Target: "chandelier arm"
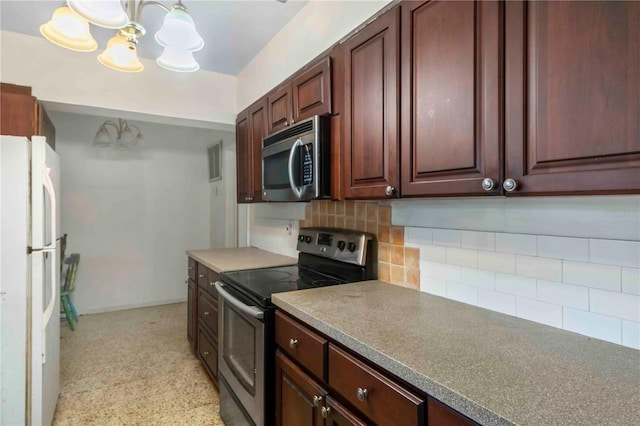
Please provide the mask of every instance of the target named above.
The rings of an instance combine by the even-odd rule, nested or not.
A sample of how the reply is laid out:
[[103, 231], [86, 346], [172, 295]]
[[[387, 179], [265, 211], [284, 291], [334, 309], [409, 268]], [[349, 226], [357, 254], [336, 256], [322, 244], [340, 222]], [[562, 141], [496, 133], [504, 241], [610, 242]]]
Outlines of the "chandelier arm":
[[110, 120], [106, 120], [101, 126], [106, 128], [107, 125], [113, 126], [116, 130], [117, 134], [117, 138], [120, 138], [121, 134], [121, 127], [120, 127], [114, 122]]
[[134, 128], [137, 132], [139, 136], [140, 135], [142, 134], [140, 130], [137, 126], [132, 124], [130, 126], [127, 122], [127, 124], [130, 128]]
[[[136, 14], [136, 20], [140, 18], [142, 10], [145, 6], [149, 5], [153, 5], [157, 6], [161, 8], [166, 12], [169, 12], [170, 10], [168, 7], [163, 4], [156, 1], [150, 0], [143, 0], [138, 3]], [[128, 0], [131, 1], [133, 0]]]

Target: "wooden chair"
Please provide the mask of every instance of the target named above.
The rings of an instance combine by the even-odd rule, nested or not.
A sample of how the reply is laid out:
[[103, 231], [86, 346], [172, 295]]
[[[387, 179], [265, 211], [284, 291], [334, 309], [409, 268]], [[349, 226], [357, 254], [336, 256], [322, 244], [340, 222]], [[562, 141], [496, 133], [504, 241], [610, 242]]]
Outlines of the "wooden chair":
[[75, 288], [75, 278], [80, 258], [80, 254], [76, 253], [73, 253], [66, 258], [63, 263], [66, 267], [65, 280], [60, 292], [62, 311], [65, 315], [68, 325], [73, 332], [75, 328], [74, 321], [79, 321], [76, 309], [70, 296]]

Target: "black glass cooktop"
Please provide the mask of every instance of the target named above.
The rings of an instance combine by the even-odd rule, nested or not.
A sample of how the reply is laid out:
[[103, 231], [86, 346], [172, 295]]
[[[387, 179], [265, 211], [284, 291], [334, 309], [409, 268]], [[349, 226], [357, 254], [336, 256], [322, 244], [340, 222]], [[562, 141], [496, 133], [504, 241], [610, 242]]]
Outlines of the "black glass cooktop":
[[347, 281], [338, 278], [302, 267], [296, 265], [291, 266], [278, 267], [228, 272], [223, 273], [221, 277], [223, 283], [230, 286], [235, 289], [240, 291], [252, 299], [262, 307], [266, 307], [270, 305], [271, 301], [271, 295], [276, 293], [314, 288], [333, 285], [342, 284]]

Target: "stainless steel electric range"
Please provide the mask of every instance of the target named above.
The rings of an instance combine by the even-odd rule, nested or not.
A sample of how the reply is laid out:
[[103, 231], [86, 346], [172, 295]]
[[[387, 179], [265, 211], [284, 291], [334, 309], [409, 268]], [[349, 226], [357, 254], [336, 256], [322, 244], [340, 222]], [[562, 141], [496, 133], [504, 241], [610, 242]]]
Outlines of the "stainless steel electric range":
[[372, 279], [376, 278], [377, 248], [373, 235], [362, 232], [327, 228], [301, 228], [297, 245], [299, 256], [298, 265], [229, 272], [223, 273], [216, 285], [219, 295], [219, 321], [220, 327], [218, 363], [220, 384], [220, 414], [227, 426], [244, 425], [270, 425], [274, 423], [274, 357], [275, 353], [274, 330], [274, 318], [275, 308], [271, 301], [271, 294], [320, 287]]

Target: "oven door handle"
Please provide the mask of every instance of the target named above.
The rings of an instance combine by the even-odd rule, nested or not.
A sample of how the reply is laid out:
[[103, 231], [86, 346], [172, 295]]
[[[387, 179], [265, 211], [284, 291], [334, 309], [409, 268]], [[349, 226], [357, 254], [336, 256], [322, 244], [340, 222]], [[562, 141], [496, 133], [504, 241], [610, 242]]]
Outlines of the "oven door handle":
[[292, 190], [299, 200], [302, 196], [302, 192], [300, 188], [295, 185], [293, 174], [293, 160], [297, 147], [305, 146], [300, 138], [295, 141], [290, 150], [288, 162], [288, 174], [290, 186]]
[[245, 304], [233, 296], [228, 292], [224, 289], [224, 285], [219, 281], [215, 282], [215, 286], [220, 295], [228, 302], [233, 306], [242, 312], [250, 316], [259, 320], [263, 320], [264, 316], [264, 312], [260, 309], [254, 306], [250, 306]]

